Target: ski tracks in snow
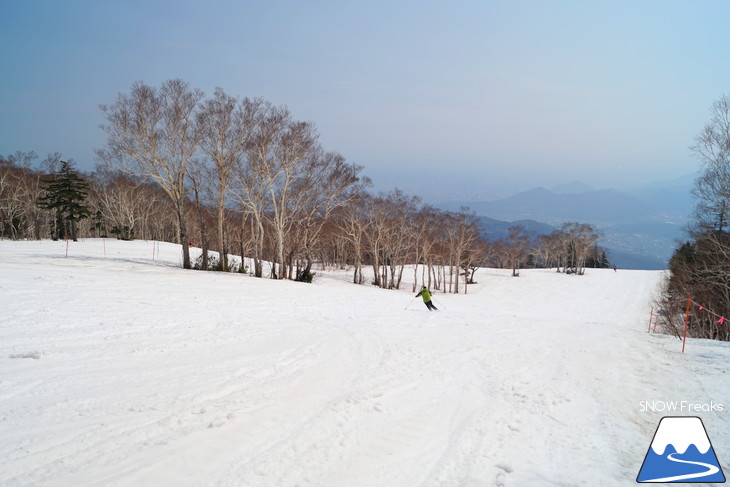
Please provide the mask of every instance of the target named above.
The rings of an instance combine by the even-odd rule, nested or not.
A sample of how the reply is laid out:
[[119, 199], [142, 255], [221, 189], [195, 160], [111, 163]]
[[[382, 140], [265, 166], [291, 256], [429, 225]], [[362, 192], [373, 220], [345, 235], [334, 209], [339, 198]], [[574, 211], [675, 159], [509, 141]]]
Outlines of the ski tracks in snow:
[[[71, 261], [45, 260], [13, 273], [14, 283], [0, 280], [0, 287], [17, 291], [2, 302], [17, 324], [0, 326], [0, 363], [4, 368], [0, 383], [0, 481], [3, 485], [90, 486], [375, 486], [496, 486], [501, 487], [575, 485], [620, 485], [633, 478], [655, 424], [638, 414], [638, 401], [661, 386], [686, 387], [716, 356], [708, 349], [705, 362], [676, 364], [677, 357], [661, 351], [667, 339], [645, 335], [648, 300], [660, 273], [598, 272], [572, 278], [549, 271], [525, 272], [518, 279], [485, 277], [464, 296], [437, 295], [449, 311], [402, 310], [413, 294], [341, 283], [341, 276], [306, 285], [134, 264], [134, 272], [118, 262], [74, 268]], [[651, 376], [644, 373], [646, 355], [657, 350]], [[697, 388], [710, 387], [713, 379], [701, 379]], [[171, 247], [171, 256], [178, 257], [180, 247]]]

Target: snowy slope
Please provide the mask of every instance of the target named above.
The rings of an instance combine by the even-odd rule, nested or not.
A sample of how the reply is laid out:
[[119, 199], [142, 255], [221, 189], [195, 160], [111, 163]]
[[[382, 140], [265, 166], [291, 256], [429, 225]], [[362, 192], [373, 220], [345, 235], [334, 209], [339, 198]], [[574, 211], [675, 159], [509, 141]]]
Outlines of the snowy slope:
[[642, 400], [724, 404], [724, 411], [683, 414], [701, 416], [720, 461], [730, 459], [730, 396], [726, 372], [730, 349], [725, 343], [691, 340], [684, 355], [676, 338], [647, 333], [650, 300], [664, 274], [654, 271], [589, 270], [586, 276], [572, 277], [545, 270], [523, 271], [521, 278], [508, 277], [509, 271], [482, 269], [467, 295], [434, 294], [441, 311], [429, 313], [409, 289], [390, 291], [347, 283], [350, 274], [319, 272], [313, 285], [179, 269], [180, 247], [163, 243], [153, 257], [153, 242], [71, 241], [67, 259], [64, 242], [0, 242], [0, 486], [538, 486], [633, 485], [660, 418], [670, 414], [642, 409]]

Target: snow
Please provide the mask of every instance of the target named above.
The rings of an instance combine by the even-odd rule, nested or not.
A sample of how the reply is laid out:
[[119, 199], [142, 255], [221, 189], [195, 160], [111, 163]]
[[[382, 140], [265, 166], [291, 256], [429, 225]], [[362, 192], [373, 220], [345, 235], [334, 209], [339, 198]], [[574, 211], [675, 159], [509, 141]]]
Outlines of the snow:
[[586, 276], [568, 276], [548, 270], [522, 270], [520, 278], [509, 278], [510, 270], [480, 269], [467, 295], [434, 294], [438, 312], [428, 312], [407, 283], [400, 292], [354, 285], [345, 271], [318, 271], [313, 284], [257, 279], [251, 276], [182, 270], [178, 245], [91, 239], [69, 243], [48, 241], [0, 242], [0, 485], [7, 486], [607, 486], [633, 485], [662, 415], [683, 416], [642, 407], [644, 401], [678, 401], [725, 406], [683, 415], [701, 417], [720, 461], [730, 456], [730, 391], [725, 370], [730, 356], [730, 344], [690, 339], [683, 355], [677, 338], [647, 333], [650, 303], [665, 273], [656, 271], [588, 270]]
[[690, 445], [694, 445], [700, 453], [705, 454], [712, 447], [699, 418], [677, 417], [667, 417], [662, 420], [653, 440], [651, 446], [655, 453], [659, 455], [663, 455], [667, 446], [672, 444], [678, 454], [684, 454]]

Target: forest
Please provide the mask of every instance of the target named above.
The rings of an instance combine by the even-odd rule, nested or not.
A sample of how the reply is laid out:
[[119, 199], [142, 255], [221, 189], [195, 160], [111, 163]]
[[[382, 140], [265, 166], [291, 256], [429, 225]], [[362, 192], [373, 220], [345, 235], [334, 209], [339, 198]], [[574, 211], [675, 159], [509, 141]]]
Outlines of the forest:
[[[558, 272], [582, 275], [587, 267], [609, 267], [607, 253], [596, 245], [600, 235], [591, 224], [571, 222], [549, 235], [531, 236], [520, 226], [511, 227], [507, 240], [491, 242], [468, 207], [452, 213], [423, 204], [419, 197], [396, 190], [375, 195], [369, 192], [370, 183], [361, 166], [347, 161], [341, 154], [323, 149], [314, 123], [294, 120], [286, 106], [276, 106], [264, 100], [232, 97], [219, 88], [210, 98], [178, 79], [164, 82], [159, 88], [135, 82], [128, 94], [119, 94], [114, 103], [99, 105], [105, 121], [106, 146], [96, 150], [98, 165], [92, 173], [81, 173], [59, 153], [50, 154], [39, 164], [35, 152], [20, 152], [0, 157], [0, 237], [14, 239], [106, 237], [153, 240], [180, 243], [184, 268], [249, 273], [257, 277], [311, 281], [317, 267], [349, 269], [353, 282], [398, 290], [406, 267], [414, 271], [414, 288], [420, 283], [443, 292], [466, 293], [477, 268], [486, 266], [510, 268], [516, 278], [523, 267], [555, 267]], [[238, 268], [227, 260], [228, 255], [250, 256], [253, 268]], [[201, 258], [191, 262], [190, 246], [202, 248]], [[373, 269], [366, 281], [363, 268]]]
[[730, 341], [730, 322], [725, 318], [730, 316], [730, 223], [727, 218], [730, 207], [730, 97], [724, 96], [712, 103], [710, 120], [696, 137], [690, 149], [703, 166], [700, 175], [696, 180], [693, 192], [696, 200], [696, 208], [688, 233], [690, 238], [677, 248], [669, 263], [670, 277], [657, 302], [658, 320], [665, 332], [680, 336], [686, 336]]

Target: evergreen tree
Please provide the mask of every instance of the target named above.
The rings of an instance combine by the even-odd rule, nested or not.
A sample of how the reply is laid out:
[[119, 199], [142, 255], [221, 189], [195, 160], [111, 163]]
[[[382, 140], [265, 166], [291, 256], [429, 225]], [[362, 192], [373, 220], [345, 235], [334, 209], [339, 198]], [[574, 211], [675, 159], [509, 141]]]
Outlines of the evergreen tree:
[[77, 240], [76, 223], [81, 220], [87, 218], [91, 215], [90, 209], [84, 205], [87, 195], [89, 184], [73, 168], [70, 162], [61, 161], [61, 166], [59, 170], [51, 175], [43, 181], [43, 187], [45, 194], [39, 201], [39, 207], [55, 211], [55, 223], [52, 230], [52, 239], [57, 240], [69, 236], [75, 241]]
[[605, 250], [601, 250], [601, 256], [599, 264], [600, 269], [601, 268], [610, 268], [612, 264]]

